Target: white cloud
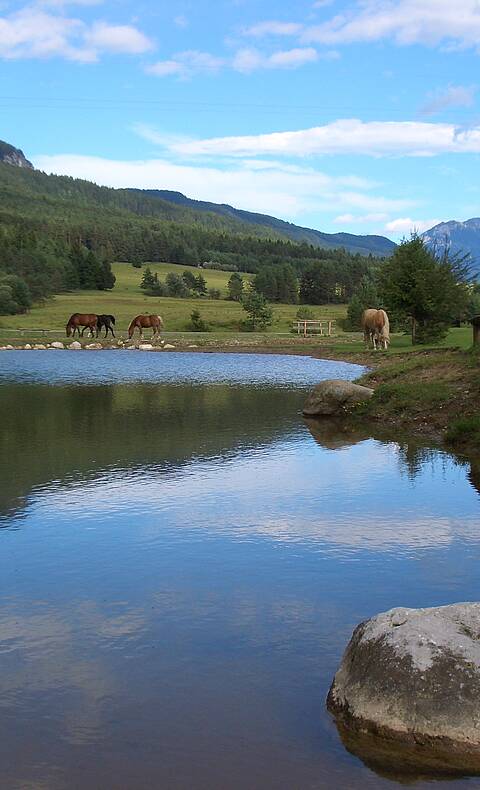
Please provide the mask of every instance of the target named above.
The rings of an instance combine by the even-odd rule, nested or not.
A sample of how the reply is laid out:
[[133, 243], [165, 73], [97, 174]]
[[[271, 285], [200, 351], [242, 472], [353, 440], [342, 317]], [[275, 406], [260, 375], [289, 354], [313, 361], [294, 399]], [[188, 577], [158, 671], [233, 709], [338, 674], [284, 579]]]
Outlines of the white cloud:
[[385, 224], [385, 230], [399, 236], [408, 235], [413, 232], [423, 233], [441, 222], [443, 220], [437, 219], [413, 219], [406, 217], [408, 218], [398, 218], [390, 221]]
[[297, 68], [307, 63], [315, 62], [319, 57], [315, 49], [309, 47], [307, 48], [295, 48], [290, 50], [273, 52], [271, 55], [265, 55], [253, 48], [244, 48], [237, 51], [232, 63], [234, 70], [244, 73], [249, 73], [259, 69], [293, 68]]
[[421, 113], [425, 115], [433, 115], [451, 107], [469, 107], [473, 105], [476, 91], [476, 86], [451, 85], [444, 89], [431, 94], [426, 102], [421, 109]]
[[137, 54], [148, 50], [153, 46], [147, 37], [133, 26], [110, 25], [105, 22], [96, 22], [89, 26], [79, 19], [53, 14], [34, 6], [28, 6], [7, 16], [0, 17], [0, 58], [9, 59], [62, 57], [70, 60], [82, 62], [95, 62], [102, 52], [120, 52]]
[[218, 71], [224, 64], [224, 60], [209, 53], [193, 50], [189, 50], [175, 54], [172, 59], [157, 62], [146, 67], [146, 72], [155, 76], [163, 77], [166, 76], [177, 76], [185, 79], [190, 77], [197, 73], [208, 73], [212, 74]]
[[[259, 69], [290, 69], [297, 68], [308, 63], [314, 62], [319, 58], [315, 49], [311, 47], [294, 48], [290, 50], [280, 51], [267, 55], [254, 48], [240, 48], [231, 59], [218, 57], [209, 53], [191, 50], [175, 54], [172, 58], [152, 64], [146, 67], [147, 73], [157, 76], [175, 76], [183, 78], [188, 78], [198, 73], [216, 73], [224, 66], [245, 74], [249, 74]], [[336, 57], [336, 53], [325, 53], [325, 57], [329, 59]]]
[[363, 215], [356, 215], [349, 213], [341, 215], [334, 218], [334, 223], [341, 225], [363, 224], [385, 222], [388, 218], [388, 214], [382, 213], [374, 213]]
[[110, 25], [104, 22], [96, 22], [85, 36], [85, 40], [88, 46], [95, 50], [110, 52], [122, 52], [132, 54], [140, 54], [152, 48], [152, 44], [146, 36], [135, 28], [129, 25]]
[[408, 121], [376, 122], [363, 122], [357, 119], [337, 120], [329, 124], [304, 130], [279, 132], [257, 135], [203, 139], [179, 142], [170, 147], [176, 154], [187, 155], [239, 156], [244, 157], [264, 155], [299, 157], [310, 155], [337, 154], [360, 154], [374, 156], [431, 156], [448, 153], [480, 153], [480, 126], [464, 130], [452, 124]]
[[390, 39], [399, 45], [421, 44], [431, 46], [442, 44], [451, 47], [477, 47], [480, 39], [480, 6], [477, 0], [409, 0], [358, 0], [349, 10], [338, 14], [320, 25], [312, 26], [303, 32], [304, 41], [333, 45], [345, 44], [357, 42], [369, 42]]
[[292, 36], [297, 35], [303, 30], [304, 26], [299, 23], [293, 23], [271, 20], [267, 21], [261, 22], [244, 29], [243, 34], [246, 36], [261, 38], [267, 36]]
[[317, 212], [323, 216], [332, 211], [332, 205], [338, 211], [357, 211], [393, 214], [404, 211], [413, 205], [412, 201], [397, 200], [373, 193], [374, 185], [353, 176], [334, 178], [314, 169], [297, 167], [268, 162], [263, 169], [258, 161], [253, 169], [248, 162], [238, 162], [226, 167], [177, 164], [164, 159], [127, 162], [75, 155], [33, 157], [35, 166], [44, 171], [92, 180], [100, 184], [115, 187], [161, 188], [181, 191], [194, 198], [232, 204], [237, 207], [283, 217], [292, 220], [306, 212]]

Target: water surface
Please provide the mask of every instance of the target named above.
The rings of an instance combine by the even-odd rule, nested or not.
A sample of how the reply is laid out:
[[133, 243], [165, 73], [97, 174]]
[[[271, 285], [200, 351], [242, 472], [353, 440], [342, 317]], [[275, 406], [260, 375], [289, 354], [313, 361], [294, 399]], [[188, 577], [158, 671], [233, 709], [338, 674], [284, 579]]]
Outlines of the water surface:
[[[344, 749], [323, 701], [353, 627], [365, 617], [394, 606], [427, 606], [479, 599], [480, 496], [472, 483], [477, 472], [446, 454], [398, 437], [389, 443], [302, 420], [300, 411], [307, 389], [322, 378], [357, 377], [356, 367], [305, 358], [230, 354], [146, 354], [119, 352], [8, 352], [0, 356], [0, 741], [1, 787], [58, 790], [66, 788], [212, 790], [396, 787], [399, 781], [376, 774]], [[451, 788], [475, 786], [476, 779], [452, 780]], [[423, 778], [415, 786], [431, 786]]]

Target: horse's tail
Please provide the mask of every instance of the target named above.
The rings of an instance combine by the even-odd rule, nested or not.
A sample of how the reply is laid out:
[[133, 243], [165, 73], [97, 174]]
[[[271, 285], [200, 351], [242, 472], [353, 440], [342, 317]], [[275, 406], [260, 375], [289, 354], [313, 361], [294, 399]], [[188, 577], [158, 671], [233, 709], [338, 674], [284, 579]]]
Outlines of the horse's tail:
[[159, 324], [160, 328], [162, 328], [164, 327], [164, 323], [162, 317], [158, 315], [157, 314], [158, 321], [159, 319]]
[[131, 340], [136, 324], [136, 318], [134, 318], [131, 322], [128, 328], [128, 336]]

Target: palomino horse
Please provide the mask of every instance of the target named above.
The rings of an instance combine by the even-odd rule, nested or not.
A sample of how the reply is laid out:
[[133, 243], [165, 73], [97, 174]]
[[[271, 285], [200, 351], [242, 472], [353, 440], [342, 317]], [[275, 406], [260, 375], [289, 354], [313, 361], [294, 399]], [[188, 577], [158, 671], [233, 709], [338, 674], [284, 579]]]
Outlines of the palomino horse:
[[131, 322], [128, 329], [128, 336], [130, 340], [133, 336], [136, 328], [139, 329], [141, 340], [143, 337], [143, 328], [152, 328], [153, 331], [152, 338], [157, 338], [160, 334], [160, 332], [164, 325], [161, 317], [157, 315], [145, 315], [139, 314]]
[[371, 340], [374, 350], [377, 350], [378, 345], [386, 351], [390, 342], [389, 323], [389, 319], [387, 313], [382, 309], [366, 309], [363, 313], [361, 323], [364, 333], [364, 340], [368, 347]]
[[115, 317], [110, 314], [101, 314], [97, 316], [96, 335], [97, 339], [102, 328], [105, 328], [105, 333], [104, 337], [106, 338], [110, 330], [113, 338], [115, 335], [113, 328], [115, 324]]
[[89, 329], [91, 337], [93, 337], [94, 331], [96, 329], [98, 316], [95, 314], [86, 314], [74, 313], [70, 317], [66, 326], [66, 333], [67, 337], [71, 336], [75, 336], [75, 331], [77, 331], [80, 337], [80, 327], [82, 327], [82, 337], [86, 328]]

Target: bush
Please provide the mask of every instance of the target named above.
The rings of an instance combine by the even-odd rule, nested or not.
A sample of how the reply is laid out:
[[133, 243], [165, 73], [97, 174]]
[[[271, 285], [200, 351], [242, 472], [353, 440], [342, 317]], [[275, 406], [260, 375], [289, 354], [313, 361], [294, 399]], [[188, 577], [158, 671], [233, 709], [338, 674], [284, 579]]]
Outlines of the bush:
[[220, 289], [214, 288], [210, 288], [208, 291], [208, 295], [210, 299], [218, 300], [221, 299], [221, 293]]
[[206, 332], [210, 331], [210, 327], [202, 318], [198, 310], [193, 310], [190, 316], [190, 321], [187, 325], [187, 330], [195, 332]]

